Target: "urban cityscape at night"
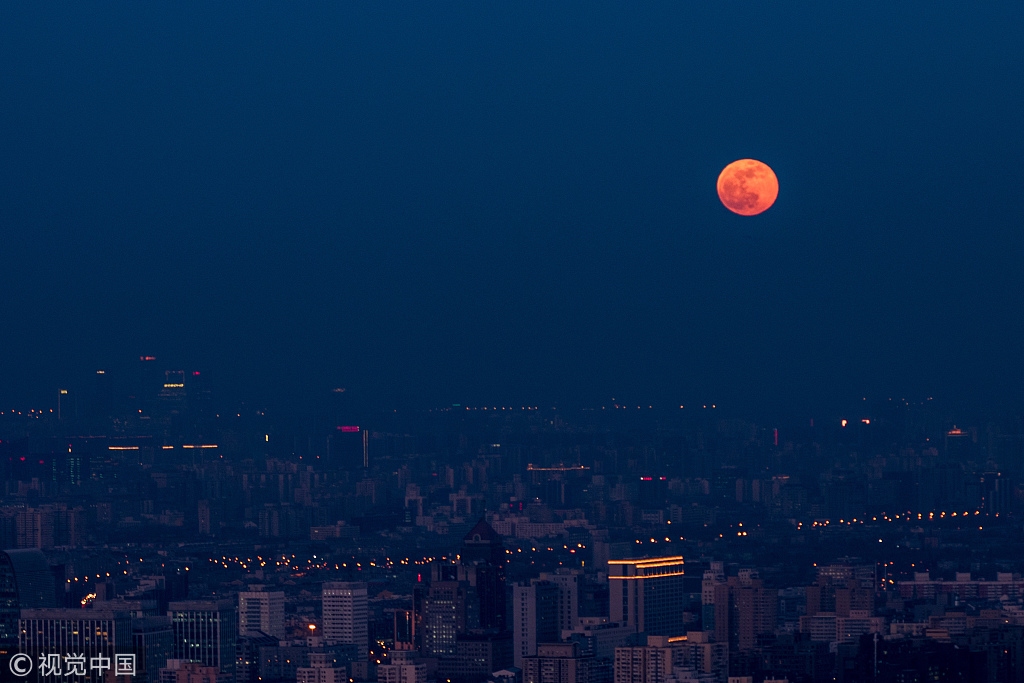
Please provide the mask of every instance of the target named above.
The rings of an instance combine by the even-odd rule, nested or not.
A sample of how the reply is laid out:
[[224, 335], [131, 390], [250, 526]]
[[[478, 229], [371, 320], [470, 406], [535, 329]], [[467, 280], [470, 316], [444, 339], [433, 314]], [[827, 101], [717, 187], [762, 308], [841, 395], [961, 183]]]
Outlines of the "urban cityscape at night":
[[1024, 163], [1024, 2], [699, 0], [161, 2], [0, 2], [0, 683], [1024, 683]]
[[[51, 407], [4, 410], [0, 418], [0, 538], [4, 593], [0, 628], [6, 653], [40, 656], [59, 645], [97, 656], [122, 650], [136, 655], [135, 680], [164, 681], [582, 682], [870, 681], [930, 670], [942, 680], [1016, 681], [1024, 654], [1024, 579], [1021, 575], [1024, 420], [995, 415], [960, 423], [934, 400], [863, 400], [855, 412], [760, 425], [711, 404], [658, 406], [609, 402], [588, 407], [452, 405], [408, 411], [369, 408], [349, 391], [327, 391], [303, 424], [287, 424], [261, 406], [225, 406], [204, 379], [213, 372], [166, 370], [155, 357], [142, 356], [123, 377], [105, 369], [82, 386], [55, 391]], [[74, 640], [67, 630], [100, 629], [104, 636]]]

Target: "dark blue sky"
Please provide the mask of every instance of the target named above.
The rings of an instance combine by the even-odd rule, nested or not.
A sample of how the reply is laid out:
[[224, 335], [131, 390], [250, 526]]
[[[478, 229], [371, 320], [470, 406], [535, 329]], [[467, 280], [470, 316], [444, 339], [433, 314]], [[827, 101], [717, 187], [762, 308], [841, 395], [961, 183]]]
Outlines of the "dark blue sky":
[[[5, 3], [0, 6], [0, 401], [21, 404], [80, 373], [150, 353], [178, 367], [204, 367], [235, 392], [291, 398], [339, 385], [414, 401], [516, 403], [632, 397], [646, 401], [790, 405], [800, 409], [866, 395], [942, 396], [1017, 403], [1022, 385], [1024, 136], [1024, 4], [948, 2], [609, 2], [199, 2]], [[747, 219], [725, 211], [714, 192], [720, 168], [744, 156], [769, 162], [781, 181], [779, 200], [768, 213]]]

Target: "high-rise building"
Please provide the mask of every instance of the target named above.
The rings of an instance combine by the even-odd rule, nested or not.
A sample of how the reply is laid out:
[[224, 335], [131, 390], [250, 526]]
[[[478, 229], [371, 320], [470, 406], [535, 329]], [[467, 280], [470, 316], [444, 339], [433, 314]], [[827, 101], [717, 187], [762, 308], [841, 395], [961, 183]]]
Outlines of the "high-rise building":
[[680, 636], [686, 634], [683, 616], [685, 607], [684, 574], [684, 561], [682, 556], [639, 558], [609, 561], [608, 565], [610, 618], [636, 628], [636, 632], [652, 635]]
[[714, 676], [717, 681], [724, 683], [727, 679], [729, 667], [729, 643], [715, 641], [708, 631], [688, 632], [684, 650], [684, 663], [699, 673]]
[[[88, 610], [76, 609], [22, 609], [20, 620], [19, 649], [39, 662], [41, 657], [58, 655], [62, 658], [49, 666], [60, 666], [63, 676], [71, 665], [62, 655], [75, 655], [81, 664], [78, 668], [84, 675], [73, 679], [85, 683], [101, 683], [104, 679], [104, 672], [89, 666], [93, 658], [101, 658], [109, 662], [112, 670], [116, 660], [114, 655], [135, 654], [132, 645], [132, 618], [128, 612], [103, 610], [99, 607]], [[45, 678], [45, 673], [41, 670], [36, 671]], [[137, 658], [134, 667], [138, 669]]]
[[281, 639], [285, 639], [284, 607], [285, 597], [283, 591], [267, 591], [257, 590], [238, 593], [239, 621], [239, 635], [246, 635], [256, 632], [260, 632]]
[[648, 636], [646, 646], [622, 647], [616, 649], [614, 663], [614, 683], [664, 683], [671, 678], [675, 670], [685, 666], [685, 652], [683, 648], [686, 638], [682, 636], [672, 638], [665, 636]]
[[738, 576], [728, 577], [726, 584], [716, 584], [714, 588], [715, 628], [715, 641], [729, 644], [730, 653], [752, 650], [756, 645], [758, 635], [774, 633], [776, 623], [778, 594], [777, 590], [765, 588], [762, 581], [754, 570], [742, 569]]
[[513, 631], [514, 665], [521, 668], [523, 658], [536, 655], [538, 643], [559, 642], [558, 614], [559, 590], [553, 582], [534, 579], [527, 584], [513, 586]]
[[465, 535], [460, 552], [461, 566], [466, 569], [466, 578], [475, 591], [479, 609], [477, 621], [480, 629], [496, 629], [504, 632], [509, 626], [506, 613], [506, 580], [505, 576], [506, 554], [502, 538], [483, 518]]
[[715, 628], [715, 586], [726, 583], [726, 578], [723, 561], [712, 561], [703, 575], [702, 582], [702, 630], [714, 632]]
[[[466, 632], [467, 612], [467, 603], [469, 599], [467, 583], [456, 580], [436, 580], [433, 576], [428, 593], [424, 600], [423, 635], [423, 652], [430, 657], [454, 656], [457, 634]], [[437, 574], [439, 568], [432, 565], [432, 573]]]
[[236, 645], [236, 662], [235, 683], [259, 683], [260, 679], [259, 671], [260, 667], [260, 648], [276, 648], [280, 643], [280, 639], [258, 632], [240, 636]]
[[423, 599], [422, 626], [423, 650], [428, 656], [441, 658], [456, 656], [457, 636], [472, 633], [506, 633], [511, 621], [507, 618], [505, 568], [506, 554], [501, 537], [482, 518], [464, 537], [458, 560], [438, 561], [431, 564], [430, 585]]
[[132, 679], [134, 683], [159, 683], [159, 671], [173, 655], [173, 631], [170, 616], [135, 616], [132, 620], [132, 638], [137, 659], [136, 676]]
[[195, 600], [169, 603], [168, 610], [172, 620], [174, 636], [174, 658], [201, 662], [204, 666], [215, 667], [222, 673], [233, 676], [236, 662], [237, 621], [235, 602], [230, 600]]
[[558, 608], [558, 624], [559, 630], [570, 630], [577, 627], [579, 616], [580, 587], [583, 577], [583, 572], [577, 569], [561, 568], [553, 572], [543, 572], [539, 575], [541, 580], [548, 581], [556, 585], [559, 591]]
[[324, 637], [328, 645], [343, 644], [354, 644], [358, 649], [359, 660], [367, 659], [368, 651], [368, 603], [367, 584], [362, 582], [325, 582], [322, 587], [322, 606]]
[[55, 579], [42, 552], [34, 549], [10, 550], [0, 552], [0, 647], [18, 644], [18, 622], [21, 609], [32, 608], [54, 608], [58, 606]]

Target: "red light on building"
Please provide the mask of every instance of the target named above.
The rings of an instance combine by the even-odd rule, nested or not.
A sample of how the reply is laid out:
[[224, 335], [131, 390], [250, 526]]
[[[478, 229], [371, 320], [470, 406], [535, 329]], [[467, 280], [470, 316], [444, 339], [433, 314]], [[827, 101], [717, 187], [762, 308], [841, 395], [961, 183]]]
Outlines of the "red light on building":
[[193, 376], [199, 376], [200, 374], [200, 372], [199, 371], [195, 371], [191, 374], [193, 374]]
[[140, 356], [140, 361], [155, 361], [156, 359], [155, 357], [149, 356]]
[[339, 426], [338, 429], [343, 432], [359, 432], [360, 428], [357, 426]]

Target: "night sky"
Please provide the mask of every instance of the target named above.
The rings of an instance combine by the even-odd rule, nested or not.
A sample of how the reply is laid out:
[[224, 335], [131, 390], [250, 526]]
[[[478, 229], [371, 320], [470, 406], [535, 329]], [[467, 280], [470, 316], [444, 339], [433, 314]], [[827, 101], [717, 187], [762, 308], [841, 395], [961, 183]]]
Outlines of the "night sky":
[[[867, 397], [944, 398], [1018, 406], [1024, 381], [1024, 220], [1024, 3], [1019, 2], [598, 2], [5, 2], [0, 8], [0, 399], [19, 408], [85, 373], [153, 354], [169, 367], [205, 369], [228, 391], [269, 401], [296, 401], [341, 386], [396, 402], [501, 404], [630, 401], [814, 408]], [[768, 162], [781, 180], [777, 204], [761, 216], [741, 217], [726, 211], [714, 193], [718, 172], [731, 161], [748, 157]]]

